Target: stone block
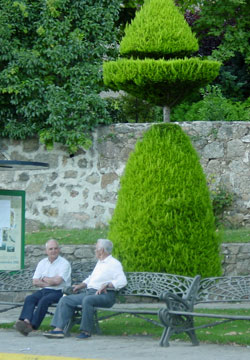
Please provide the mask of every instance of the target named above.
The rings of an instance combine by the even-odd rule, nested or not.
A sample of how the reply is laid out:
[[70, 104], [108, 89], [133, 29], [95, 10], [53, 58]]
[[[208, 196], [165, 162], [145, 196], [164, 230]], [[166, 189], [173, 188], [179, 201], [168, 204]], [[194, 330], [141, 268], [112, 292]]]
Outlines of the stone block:
[[78, 172], [73, 170], [69, 170], [64, 173], [64, 178], [66, 179], [73, 178], [73, 179], [77, 178]]
[[22, 172], [24, 173], [19, 174], [19, 181], [23, 182], [27, 182], [30, 178], [30, 177], [26, 172]]
[[237, 255], [238, 254], [241, 247], [239, 244], [228, 244], [226, 245], [228, 250], [229, 254], [233, 255]]
[[226, 255], [224, 258], [224, 263], [227, 264], [235, 264], [236, 262], [236, 255]]
[[60, 245], [60, 250], [62, 255], [67, 254], [67, 255], [72, 254], [74, 254], [76, 247], [75, 245]]
[[57, 217], [59, 212], [58, 208], [56, 207], [47, 206], [43, 206], [42, 209], [43, 214], [50, 217]]
[[227, 157], [230, 158], [242, 157], [244, 155], [245, 151], [245, 147], [241, 140], [237, 139], [236, 139], [229, 141], [227, 144]]
[[250, 243], [245, 243], [243, 244], [242, 244], [240, 249], [242, 254], [243, 253], [249, 254], [250, 257]]
[[103, 175], [101, 181], [101, 187], [102, 189], [107, 187], [107, 185], [112, 184], [115, 180], [119, 179], [118, 175], [117, 174], [113, 172], [114, 173], [108, 173]]
[[203, 149], [202, 155], [206, 158], [213, 159], [222, 158], [224, 155], [224, 151], [223, 144], [217, 142], [213, 142], [205, 146], [204, 151]]
[[80, 159], [77, 164], [79, 168], [87, 168], [88, 163], [86, 159], [84, 158], [85, 159]]
[[87, 182], [93, 185], [97, 184], [100, 180], [100, 175], [97, 173], [93, 173], [89, 175], [86, 179]]

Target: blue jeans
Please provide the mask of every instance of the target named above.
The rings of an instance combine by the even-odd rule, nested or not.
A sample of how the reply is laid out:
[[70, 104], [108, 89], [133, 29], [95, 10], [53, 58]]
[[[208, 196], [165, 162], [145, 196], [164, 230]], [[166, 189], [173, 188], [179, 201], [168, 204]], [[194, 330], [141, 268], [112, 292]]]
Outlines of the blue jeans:
[[56, 309], [54, 316], [51, 323], [52, 326], [64, 329], [69, 320], [71, 319], [74, 313], [75, 307], [78, 305], [82, 305], [82, 315], [80, 327], [81, 330], [91, 333], [93, 329], [94, 307], [104, 307], [109, 308], [113, 306], [116, 299], [115, 295], [115, 291], [108, 291], [99, 295], [95, 295], [97, 290], [93, 289], [88, 289], [83, 292], [78, 294], [74, 294], [62, 297], [59, 302]]
[[19, 319], [20, 320], [28, 319], [32, 325], [33, 329], [38, 329], [45, 316], [49, 306], [53, 304], [58, 302], [63, 295], [61, 290], [57, 290], [44, 288], [37, 291], [30, 295], [25, 298], [24, 305], [21, 313]]

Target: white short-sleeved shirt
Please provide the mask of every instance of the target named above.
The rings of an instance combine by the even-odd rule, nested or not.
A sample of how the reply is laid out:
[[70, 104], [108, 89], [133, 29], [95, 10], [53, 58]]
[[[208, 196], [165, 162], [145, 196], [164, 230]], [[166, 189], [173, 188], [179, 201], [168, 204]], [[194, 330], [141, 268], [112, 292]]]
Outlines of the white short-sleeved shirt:
[[71, 284], [71, 266], [69, 262], [64, 258], [60, 256], [58, 256], [56, 260], [55, 260], [51, 263], [48, 258], [45, 258], [40, 261], [37, 266], [35, 272], [33, 276], [33, 279], [39, 279], [43, 277], [50, 277], [59, 276], [63, 278], [63, 279], [62, 283], [56, 286], [51, 286], [45, 287], [57, 290], [63, 289], [66, 286], [70, 286]]
[[105, 284], [112, 283], [114, 288], [118, 290], [123, 287], [127, 284], [127, 280], [122, 267], [121, 263], [110, 255], [103, 260], [98, 260], [98, 261], [93, 271], [90, 276], [83, 281], [83, 282], [87, 284], [88, 289], [92, 288], [93, 289], [99, 290], [102, 285]]

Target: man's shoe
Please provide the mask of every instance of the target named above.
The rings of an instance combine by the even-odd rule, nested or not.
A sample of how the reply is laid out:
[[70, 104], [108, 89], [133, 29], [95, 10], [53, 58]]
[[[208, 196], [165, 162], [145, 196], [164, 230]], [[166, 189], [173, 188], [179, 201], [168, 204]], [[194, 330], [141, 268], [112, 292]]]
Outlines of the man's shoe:
[[16, 330], [20, 332], [22, 335], [26, 336], [33, 330], [31, 324], [28, 323], [22, 320], [18, 320], [15, 325]]
[[64, 338], [64, 335], [63, 331], [59, 331], [51, 330], [51, 331], [43, 333], [44, 336], [48, 338]]
[[91, 337], [91, 335], [89, 334], [87, 334], [83, 332], [81, 333], [75, 338], [80, 339], [87, 339]]

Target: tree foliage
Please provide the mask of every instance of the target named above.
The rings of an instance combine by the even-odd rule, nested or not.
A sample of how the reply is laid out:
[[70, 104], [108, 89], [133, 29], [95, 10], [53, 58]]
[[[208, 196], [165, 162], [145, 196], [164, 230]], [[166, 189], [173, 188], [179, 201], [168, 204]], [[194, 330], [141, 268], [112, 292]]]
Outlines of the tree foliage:
[[[192, 27], [197, 34], [201, 45], [200, 48], [201, 55], [206, 46], [206, 54], [212, 59], [220, 60], [223, 64], [220, 75], [216, 83], [220, 85], [224, 95], [235, 100], [246, 100], [250, 93], [250, 34], [249, 30], [250, 26], [250, 0], [228, 0], [226, 6], [223, 1], [215, 0], [213, 1], [204, 1], [198, 10], [194, 11], [196, 18]], [[211, 39], [213, 42], [213, 46], [211, 46]]]
[[109, 237], [114, 243], [115, 253], [121, 260], [126, 271], [150, 271], [174, 273], [193, 276], [197, 274], [204, 276], [215, 276], [220, 274], [219, 240], [215, 231], [214, 219], [210, 196], [205, 177], [197, 154], [188, 137], [177, 124], [161, 124], [152, 126], [150, 130], [146, 132], [142, 140], [137, 143], [134, 151], [130, 156], [121, 180], [121, 185], [118, 195], [118, 201], [110, 224]]
[[173, 1], [166, 1], [162, 0], [154, 1], [151, 0], [146, 3], [136, 15], [135, 19], [132, 20], [131, 24], [127, 25], [125, 29], [125, 35], [122, 39], [120, 45], [120, 54], [123, 56], [130, 56], [143, 58], [147, 57], [151, 57], [155, 59], [160, 58], [173, 57], [182, 57], [193, 53], [193, 52], [198, 50], [198, 42], [184, 18], [179, 12]]
[[173, 110], [171, 119], [173, 122], [178, 121], [249, 121], [250, 117], [250, 100], [243, 102], [235, 102], [223, 96], [221, 89], [215, 85], [209, 85], [205, 88], [200, 90], [202, 100], [192, 103], [188, 102], [184, 102], [178, 106]]
[[[199, 56], [208, 56], [212, 59], [219, 60], [222, 64], [219, 77], [213, 83], [220, 86], [223, 93], [226, 97], [236, 101], [243, 101], [248, 98], [250, 91], [250, 69], [249, 71], [250, 55], [249, 38], [250, 18], [249, 14], [250, 0], [228, 0], [227, 2], [219, 0], [210, 1], [192, 0], [175, 0], [175, 3], [183, 14], [188, 23], [196, 34], [199, 42]], [[124, 3], [132, 8], [128, 11], [130, 18], [123, 17], [130, 23], [133, 18], [135, 13], [130, 10], [140, 7], [145, 1], [129, 0]]]
[[145, 99], [151, 103], [161, 106], [167, 105], [171, 107], [182, 100], [185, 96], [189, 95], [191, 89], [193, 90], [207, 84], [212, 79], [216, 77], [219, 71], [220, 63], [207, 60], [202, 61], [197, 58], [186, 58], [182, 59], [172, 59], [167, 61], [163, 59], [156, 60], [152, 59], [146, 59], [142, 61], [139, 59], [119, 59], [116, 61], [110, 61], [104, 64], [104, 81], [111, 88], [115, 90], [122, 89], [138, 98]]
[[[115, 62], [106, 62], [103, 67], [105, 84], [115, 90], [121, 89], [138, 97], [169, 109], [172, 106], [179, 103], [191, 92], [196, 88], [206, 84], [213, 80], [218, 74], [220, 63], [216, 61], [207, 62], [197, 58], [188, 59], [184, 57], [190, 55], [198, 49], [197, 41], [184, 18], [177, 7], [172, 0], [147, 0], [129, 25], [125, 28], [125, 34], [121, 41], [120, 51], [121, 55], [128, 56], [132, 56], [128, 59], [119, 59]], [[165, 120], [170, 122], [169, 115]]]
[[100, 98], [99, 93], [103, 88], [101, 68], [103, 57], [112, 57], [115, 53], [115, 44], [116, 32], [114, 28], [114, 22], [118, 17], [120, 4], [118, 0], [22, 0], [18, 1], [6, 0], [0, 0], [0, 122], [1, 136], [8, 136], [12, 138], [23, 138], [39, 134], [42, 141], [49, 145], [55, 142], [60, 142], [68, 146], [71, 152], [75, 152], [78, 146], [88, 145], [88, 133], [96, 124], [109, 121], [109, 117], [106, 107], [105, 101]]

